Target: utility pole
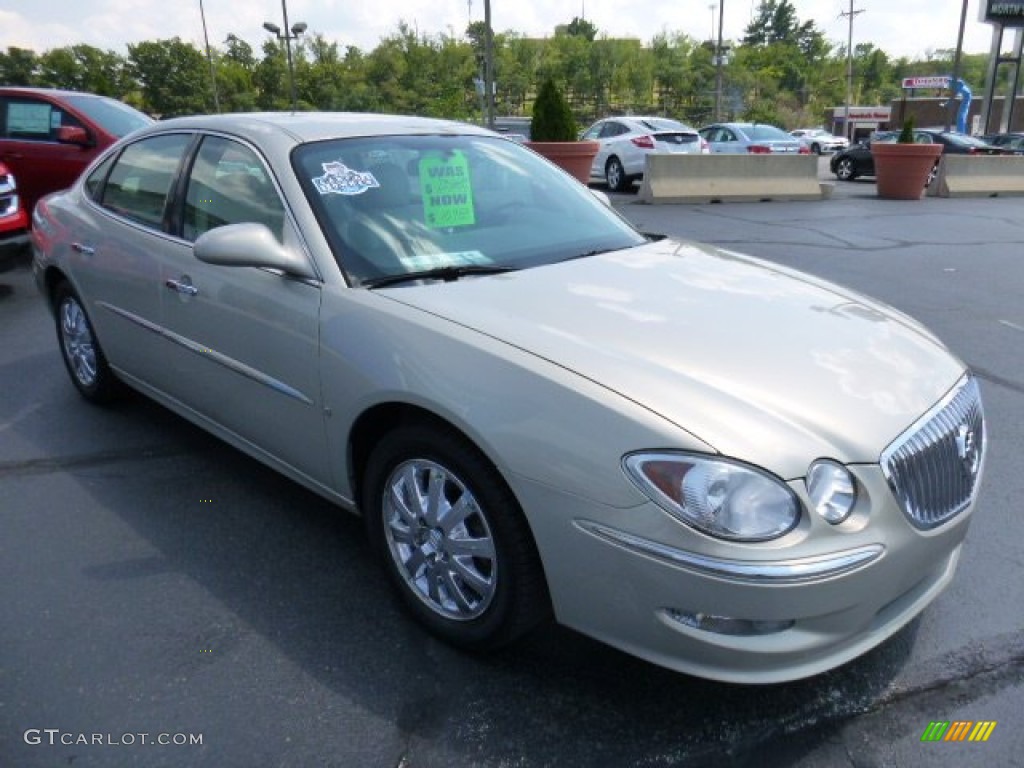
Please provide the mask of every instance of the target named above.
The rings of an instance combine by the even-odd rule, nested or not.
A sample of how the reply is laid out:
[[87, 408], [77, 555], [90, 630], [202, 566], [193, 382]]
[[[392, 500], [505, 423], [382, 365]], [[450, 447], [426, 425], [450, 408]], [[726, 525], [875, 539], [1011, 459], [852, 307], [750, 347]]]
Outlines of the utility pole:
[[724, 7], [724, 0], [719, 0], [719, 5], [717, 39], [715, 47], [716, 61], [715, 59], [716, 75], [714, 116], [715, 121], [721, 121], [721, 104], [722, 98], [724, 53], [723, 48], [723, 29]]
[[494, 130], [495, 124], [494, 83], [494, 59], [492, 22], [490, 0], [484, 0], [485, 18], [484, 80], [487, 129]]
[[865, 12], [861, 10], [854, 10], [853, 4], [855, 0], [850, 0], [848, 12], [841, 12], [839, 16], [848, 18], [847, 70], [847, 85], [844, 124], [844, 132], [848, 140], [853, 144], [853, 131], [850, 117], [853, 94], [853, 63], [852, 52], [853, 21], [856, 15]]

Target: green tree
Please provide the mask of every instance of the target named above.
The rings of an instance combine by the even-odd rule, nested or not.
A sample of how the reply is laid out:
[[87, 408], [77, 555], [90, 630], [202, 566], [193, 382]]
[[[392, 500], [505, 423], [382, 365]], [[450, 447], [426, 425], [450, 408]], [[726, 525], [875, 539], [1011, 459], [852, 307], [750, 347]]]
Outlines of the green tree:
[[789, 0], [761, 0], [758, 6], [755, 18], [748, 24], [742, 42], [746, 45], [769, 45], [780, 42], [796, 43], [800, 26], [798, 22], [795, 8]]
[[8, 47], [6, 53], [0, 52], [0, 83], [18, 86], [30, 86], [36, 84], [36, 77], [38, 69], [38, 58], [33, 50], [14, 47]]
[[133, 75], [139, 83], [145, 110], [153, 114], [166, 117], [207, 112], [213, 103], [210, 85], [208, 64], [203, 53], [190, 43], [186, 43], [176, 37], [168, 40], [145, 42], [128, 46], [128, 65]]
[[38, 57], [38, 85], [87, 92], [119, 98], [134, 88], [134, 83], [126, 72], [126, 62], [123, 57], [111, 51], [106, 51], [84, 44], [52, 49]]

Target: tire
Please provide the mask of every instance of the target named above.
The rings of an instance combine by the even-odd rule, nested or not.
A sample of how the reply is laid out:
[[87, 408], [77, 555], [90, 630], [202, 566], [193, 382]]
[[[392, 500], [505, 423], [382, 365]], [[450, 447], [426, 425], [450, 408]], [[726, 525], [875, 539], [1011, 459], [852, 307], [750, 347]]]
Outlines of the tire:
[[122, 392], [122, 386], [111, 370], [80, 299], [68, 283], [62, 282], [55, 291], [56, 330], [63, 361], [73, 384], [84, 398], [93, 403], [104, 404], [111, 402]]
[[822, 149], [821, 145], [817, 143], [813, 143], [811, 147], [812, 153], [816, 155], [822, 155]]
[[844, 181], [851, 181], [856, 178], [853, 161], [850, 158], [844, 157], [839, 159], [835, 162], [834, 173], [839, 180]]
[[627, 176], [621, 162], [616, 156], [612, 156], [607, 160], [605, 171], [605, 179], [608, 187], [611, 191], [620, 192], [624, 192], [631, 186], [632, 182]]
[[539, 556], [520, 507], [499, 473], [475, 447], [449, 430], [426, 425], [404, 426], [386, 435], [371, 453], [363, 484], [362, 505], [371, 545], [379, 552], [388, 573], [407, 607], [429, 631], [451, 644], [469, 650], [492, 650], [518, 639], [551, 614], [550, 602]]

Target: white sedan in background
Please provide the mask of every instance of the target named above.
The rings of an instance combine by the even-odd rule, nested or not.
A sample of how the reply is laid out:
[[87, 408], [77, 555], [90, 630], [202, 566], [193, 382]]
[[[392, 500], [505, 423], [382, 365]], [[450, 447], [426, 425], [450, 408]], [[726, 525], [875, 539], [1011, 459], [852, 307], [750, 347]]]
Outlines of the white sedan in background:
[[817, 128], [810, 129], [797, 129], [790, 131], [790, 135], [796, 138], [814, 154], [830, 153], [844, 149], [850, 145], [847, 138], [834, 135], [823, 129]]
[[695, 129], [683, 123], [669, 118], [652, 116], [630, 116], [624, 117], [605, 118], [596, 122], [585, 131], [581, 138], [598, 141], [601, 145], [591, 170], [591, 181], [604, 181], [611, 191], [624, 191], [643, 177], [647, 155], [653, 153], [709, 153], [708, 146]]

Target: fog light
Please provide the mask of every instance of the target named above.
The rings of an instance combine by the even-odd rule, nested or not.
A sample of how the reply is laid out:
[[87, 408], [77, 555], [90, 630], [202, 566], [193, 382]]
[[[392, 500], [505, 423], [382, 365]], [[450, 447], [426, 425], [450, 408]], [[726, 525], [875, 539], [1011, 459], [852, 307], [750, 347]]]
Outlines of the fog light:
[[717, 634], [733, 636], [752, 636], [773, 634], [787, 630], [795, 624], [794, 620], [773, 621], [742, 619], [709, 614], [698, 612], [689, 612], [676, 609], [665, 609], [664, 613], [667, 617], [676, 622], [688, 627]]
[[816, 512], [829, 523], [835, 525], [841, 523], [851, 514], [857, 499], [856, 486], [853, 477], [844, 466], [829, 460], [818, 460], [812, 464], [808, 471], [806, 482], [809, 497]]

